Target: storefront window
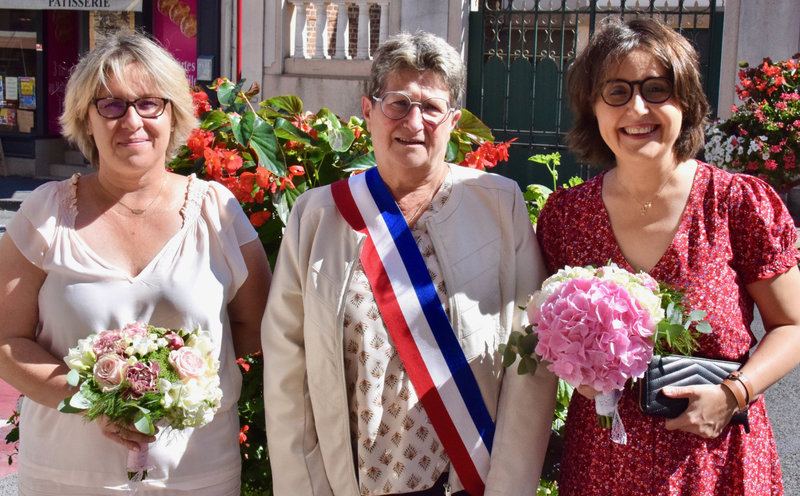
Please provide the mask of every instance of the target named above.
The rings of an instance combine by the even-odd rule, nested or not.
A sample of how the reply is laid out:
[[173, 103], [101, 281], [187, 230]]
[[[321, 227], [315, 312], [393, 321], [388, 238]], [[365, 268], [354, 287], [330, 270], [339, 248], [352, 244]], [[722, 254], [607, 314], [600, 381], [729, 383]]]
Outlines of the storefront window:
[[40, 11], [16, 10], [0, 10], [0, 131], [30, 133], [35, 125], [34, 119], [37, 106], [37, 79], [38, 53], [42, 49], [38, 39], [37, 25], [41, 25], [41, 15]]

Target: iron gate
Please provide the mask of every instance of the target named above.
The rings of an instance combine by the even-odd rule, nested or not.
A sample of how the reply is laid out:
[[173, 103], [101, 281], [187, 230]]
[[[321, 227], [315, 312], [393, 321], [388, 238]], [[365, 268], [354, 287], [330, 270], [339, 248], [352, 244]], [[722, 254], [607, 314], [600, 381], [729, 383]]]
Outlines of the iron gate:
[[606, 16], [615, 16], [627, 19], [644, 16], [657, 18], [676, 29], [693, 43], [700, 56], [705, 89], [712, 107], [716, 108], [722, 35], [723, 15], [715, 0], [480, 0], [479, 11], [471, 12], [469, 31], [468, 77], [466, 108], [482, 119], [491, 129], [497, 140], [505, 141], [516, 138], [511, 150], [509, 163], [498, 167], [497, 171], [515, 179], [523, 185], [533, 183], [551, 184], [551, 178], [545, 168], [528, 162], [526, 158], [537, 153], [562, 152], [561, 181], [573, 175], [579, 175], [585, 179], [591, 174], [588, 168], [579, 164], [566, 152], [565, 135], [572, 123], [565, 91], [565, 78], [568, 67]]

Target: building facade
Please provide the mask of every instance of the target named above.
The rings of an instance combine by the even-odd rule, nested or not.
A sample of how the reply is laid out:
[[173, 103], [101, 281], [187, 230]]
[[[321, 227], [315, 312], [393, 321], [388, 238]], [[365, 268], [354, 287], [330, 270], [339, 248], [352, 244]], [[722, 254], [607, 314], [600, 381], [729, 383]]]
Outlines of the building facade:
[[[787, 0], [329, 0], [6, 0], [0, 13], [0, 61], [0, 74], [4, 79], [4, 94], [15, 93], [17, 100], [0, 98], [0, 135], [5, 153], [7, 173], [59, 178], [83, 166], [58, 136], [57, 118], [69, 69], [83, 51], [89, 48], [98, 28], [126, 22], [153, 34], [184, 63], [190, 78], [204, 86], [220, 76], [261, 84], [261, 99], [284, 94], [299, 95], [307, 111], [328, 108], [344, 118], [360, 114], [360, 101], [374, 48], [392, 32], [426, 30], [437, 34], [459, 49], [468, 65], [469, 79], [466, 101], [460, 103], [488, 123], [499, 139], [519, 138], [514, 147], [527, 156], [541, 149], [561, 150], [569, 119], [561, 89], [563, 74], [598, 22], [606, 15], [654, 15], [690, 36], [705, 59], [707, 93], [719, 116], [725, 118], [736, 101], [735, 90], [739, 60], [757, 65], [764, 57], [783, 60], [800, 51], [800, 1]], [[118, 12], [124, 4], [129, 12]]]

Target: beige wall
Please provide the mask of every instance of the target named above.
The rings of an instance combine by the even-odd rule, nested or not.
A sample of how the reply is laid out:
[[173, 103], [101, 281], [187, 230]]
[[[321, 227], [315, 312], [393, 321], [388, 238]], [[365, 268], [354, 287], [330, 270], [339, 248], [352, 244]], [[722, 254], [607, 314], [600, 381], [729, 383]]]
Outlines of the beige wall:
[[[294, 38], [292, 21], [285, 6], [287, 0], [244, 0], [263, 4], [261, 26], [254, 26], [245, 29], [245, 36], [263, 39], [262, 61], [260, 66], [254, 56], [249, 57], [247, 74], [252, 73], [252, 68], [261, 68], [262, 98], [286, 94], [296, 94], [303, 101], [305, 110], [315, 111], [325, 106], [344, 118], [354, 115], [361, 116], [360, 99], [363, 92], [363, 84], [369, 73], [370, 61], [299, 60], [288, 58]], [[388, 35], [403, 30], [413, 31], [420, 29], [433, 32], [443, 37], [466, 54], [466, 48], [469, 2], [464, 0], [390, 0], [387, 28]]]

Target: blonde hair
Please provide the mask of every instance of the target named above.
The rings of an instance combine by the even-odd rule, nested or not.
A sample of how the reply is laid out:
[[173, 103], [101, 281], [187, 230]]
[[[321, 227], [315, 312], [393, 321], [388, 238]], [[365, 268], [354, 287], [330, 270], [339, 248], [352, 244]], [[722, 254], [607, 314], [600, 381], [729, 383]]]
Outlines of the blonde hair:
[[73, 70], [66, 87], [63, 112], [59, 119], [64, 137], [76, 145], [96, 168], [99, 164], [98, 150], [88, 130], [88, 114], [90, 105], [102, 87], [108, 88], [108, 81], [113, 78], [127, 90], [129, 84], [123, 78], [130, 63], [134, 65], [135, 76], [143, 79], [152, 90], [152, 94], [139, 96], [156, 96], [166, 98], [170, 101], [171, 108], [172, 130], [167, 151], [168, 160], [186, 140], [189, 134], [198, 124], [194, 112], [192, 98], [185, 71], [175, 59], [163, 48], [145, 35], [124, 31], [105, 37], [92, 51], [82, 57]]

